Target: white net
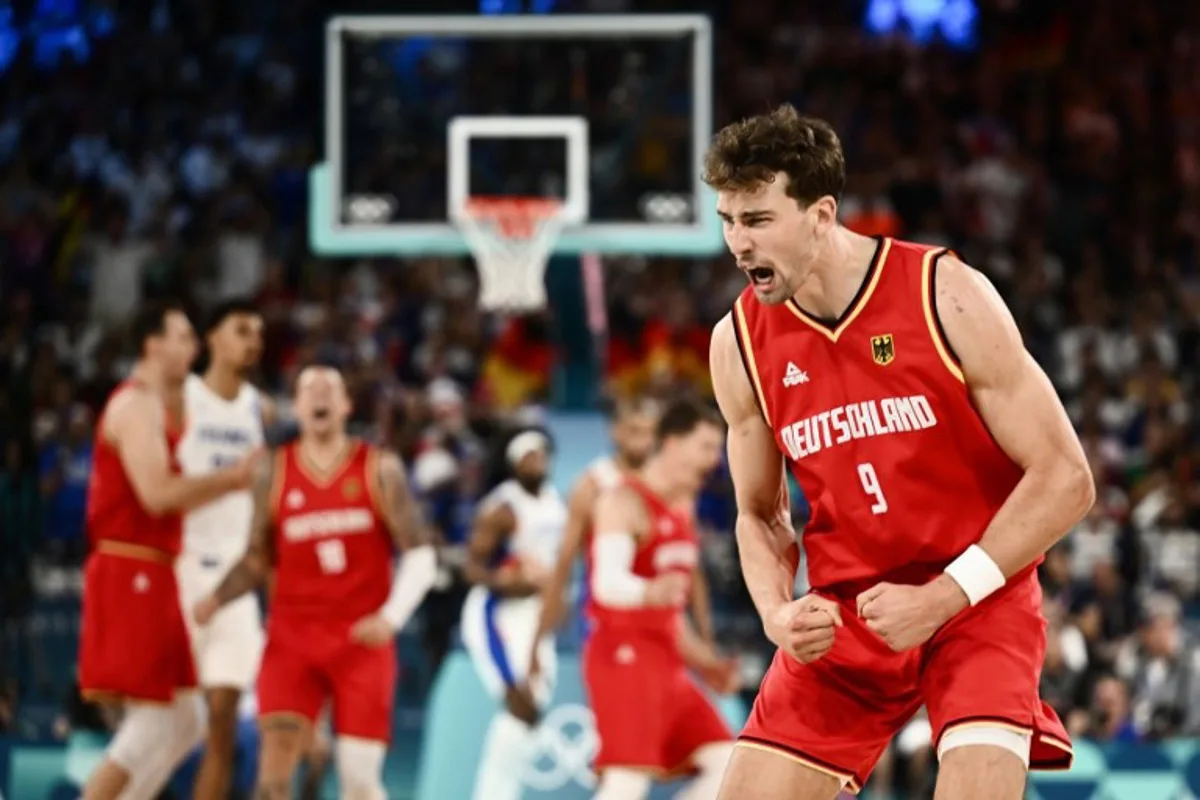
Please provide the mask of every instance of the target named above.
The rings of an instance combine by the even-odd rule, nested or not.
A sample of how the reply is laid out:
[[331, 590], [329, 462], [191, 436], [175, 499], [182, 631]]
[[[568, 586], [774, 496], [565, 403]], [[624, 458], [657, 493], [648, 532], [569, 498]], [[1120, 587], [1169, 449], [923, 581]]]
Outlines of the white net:
[[476, 260], [480, 279], [480, 306], [489, 311], [529, 312], [545, 308], [547, 300], [544, 278], [546, 266], [557, 238], [564, 225], [561, 201], [548, 198], [507, 197], [475, 197], [469, 199], [459, 221], [464, 236]]

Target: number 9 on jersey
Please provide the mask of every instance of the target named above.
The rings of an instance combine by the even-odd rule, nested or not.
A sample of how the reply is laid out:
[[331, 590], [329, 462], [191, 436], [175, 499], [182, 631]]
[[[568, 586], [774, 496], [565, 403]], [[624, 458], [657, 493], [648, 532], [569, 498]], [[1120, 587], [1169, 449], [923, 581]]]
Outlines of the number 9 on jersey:
[[863, 489], [873, 500], [871, 511], [877, 515], [888, 512], [888, 504], [881, 487], [874, 467], [870, 462], [858, 464], [857, 469]]

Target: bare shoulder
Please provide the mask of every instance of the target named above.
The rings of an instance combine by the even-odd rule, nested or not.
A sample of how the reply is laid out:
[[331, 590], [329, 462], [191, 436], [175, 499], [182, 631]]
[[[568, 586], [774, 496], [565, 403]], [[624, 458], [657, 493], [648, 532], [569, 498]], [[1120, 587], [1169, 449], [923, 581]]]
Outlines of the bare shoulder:
[[377, 467], [379, 478], [383, 485], [390, 490], [401, 488], [407, 488], [407, 480], [404, 467], [398, 455], [390, 450], [376, 450], [377, 458]]
[[936, 275], [935, 293], [938, 316], [948, 343], [960, 361], [965, 379], [970, 383], [1010, 368], [1026, 357], [1023, 342], [1011, 313], [993, 284], [980, 272], [950, 254], [939, 259]]
[[729, 425], [734, 426], [752, 419], [761, 418], [757, 400], [739, 348], [731, 311], [714, 326], [710, 344], [710, 368], [715, 398], [721, 413]]
[[505, 481], [487, 491], [477, 502], [474, 515], [477, 520], [493, 520], [514, 518], [512, 497], [510, 483]]
[[128, 384], [115, 392], [106, 404], [103, 414], [103, 426], [106, 439], [115, 440], [125, 428], [132, 427], [151, 431], [162, 427], [165, 421], [165, 408], [160, 396], [148, 388], [135, 384]]
[[732, 358], [740, 358], [738, 353], [732, 311], [725, 314], [714, 326], [710, 340], [710, 367], [719, 364], [723, 366]]
[[638, 534], [644, 532], [649, 518], [645, 503], [641, 495], [625, 482], [598, 493], [594, 508], [598, 527], [610, 528], [620, 526], [626, 532]]
[[577, 478], [570, 491], [568, 498], [568, 504], [573, 506], [583, 504], [591, 504], [596, 500], [600, 492], [600, 484], [597, 478], [593, 473], [593, 469], [589, 468], [582, 475]]

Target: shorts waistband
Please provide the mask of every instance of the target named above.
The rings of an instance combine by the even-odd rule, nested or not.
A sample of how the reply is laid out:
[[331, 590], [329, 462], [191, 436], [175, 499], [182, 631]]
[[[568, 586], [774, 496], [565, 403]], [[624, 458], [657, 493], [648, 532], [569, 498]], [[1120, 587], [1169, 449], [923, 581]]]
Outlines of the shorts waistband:
[[[854, 601], [858, 595], [880, 583], [890, 583], [900, 585], [922, 585], [937, 578], [950, 562], [926, 563], [908, 565], [876, 577], [845, 581], [825, 586], [813, 586], [811, 592], [833, 599], [849, 602]], [[1012, 591], [1015, 587], [1029, 583], [1031, 577], [1036, 585], [1036, 571], [1039, 560], [1010, 576], [1002, 592], [998, 592], [997, 595]]]
[[852, 601], [861, 593], [880, 583], [889, 583], [901, 585], [921, 585], [935, 578], [948, 566], [948, 562], [911, 564], [877, 576], [840, 582], [823, 586], [812, 586], [812, 592], [833, 599]]
[[95, 552], [122, 557], [168, 565], [172, 565], [175, 560], [175, 555], [149, 546], [114, 540], [99, 540], [95, 546]]

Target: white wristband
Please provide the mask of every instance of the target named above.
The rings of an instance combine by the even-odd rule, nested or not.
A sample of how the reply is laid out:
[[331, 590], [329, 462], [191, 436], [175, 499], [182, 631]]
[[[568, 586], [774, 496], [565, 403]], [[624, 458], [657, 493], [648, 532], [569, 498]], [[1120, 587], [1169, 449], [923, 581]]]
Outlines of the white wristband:
[[971, 606], [975, 606], [987, 597], [1004, 586], [1006, 579], [1001, 569], [982, 547], [974, 544], [968, 548], [943, 571], [960, 586], [966, 595]]
[[421, 545], [407, 551], [400, 557], [399, 564], [394, 573], [389, 596], [377, 612], [390, 624], [393, 630], [399, 631], [421, 604], [425, 596], [435, 583], [437, 576], [437, 554], [433, 545]]
[[621, 609], [641, 607], [644, 603], [648, 580], [633, 574], [633, 565], [636, 555], [637, 543], [633, 536], [627, 533], [606, 532], [594, 535], [592, 546], [592, 572], [591, 589], [593, 599], [602, 606]]

